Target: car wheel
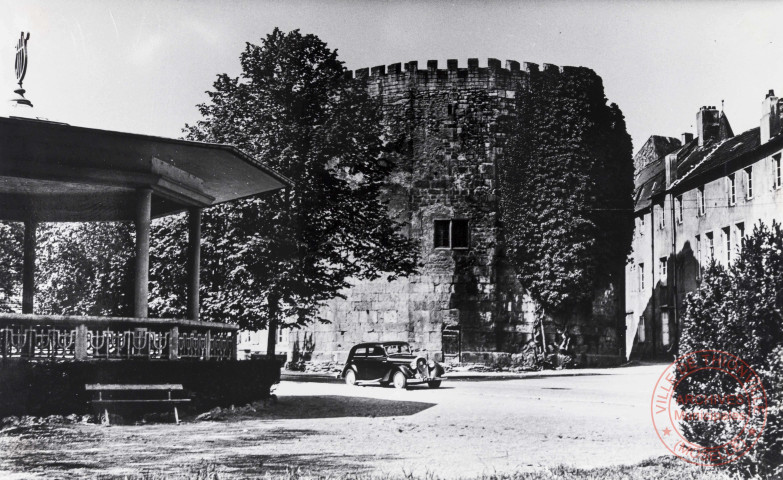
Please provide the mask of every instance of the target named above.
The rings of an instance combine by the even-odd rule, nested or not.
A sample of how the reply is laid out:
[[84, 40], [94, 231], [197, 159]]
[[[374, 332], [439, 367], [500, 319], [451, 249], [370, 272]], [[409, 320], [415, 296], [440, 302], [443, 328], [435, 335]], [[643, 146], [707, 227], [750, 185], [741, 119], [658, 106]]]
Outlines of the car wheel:
[[429, 381], [428, 384], [429, 388], [436, 388], [440, 387], [441, 383], [441, 380], [431, 380], [433, 381]]
[[399, 371], [394, 374], [393, 379], [393, 383], [395, 388], [399, 389], [403, 389], [407, 387], [407, 379], [405, 375], [401, 372]]
[[344, 379], [346, 384], [352, 386], [356, 385], [356, 376], [355, 372], [351, 369], [349, 369], [345, 374]]

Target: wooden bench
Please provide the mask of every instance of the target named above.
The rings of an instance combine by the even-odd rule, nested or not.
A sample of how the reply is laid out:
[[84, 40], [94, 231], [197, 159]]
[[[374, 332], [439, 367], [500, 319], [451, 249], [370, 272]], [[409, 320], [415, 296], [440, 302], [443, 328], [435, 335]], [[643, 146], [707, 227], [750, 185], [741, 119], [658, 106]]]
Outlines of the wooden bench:
[[[108, 406], [111, 404], [134, 404], [157, 403], [171, 404], [173, 407], [175, 422], [179, 425], [179, 420], [177, 408], [178, 403], [190, 402], [190, 399], [184, 398], [172, 398], [172, 391], [182, 391], [184, 387], [180, 384], [85, 384], [85, 391], [97, 392], [97, 397], [91, 400], [92, 405], [102, 406], [105, 414], [105, 423], [109, 422]], [[111, 395], [116, 392], [126, 392], [167, 393], [166, 398], [112, 398], [104, 399], [104, 393]]]

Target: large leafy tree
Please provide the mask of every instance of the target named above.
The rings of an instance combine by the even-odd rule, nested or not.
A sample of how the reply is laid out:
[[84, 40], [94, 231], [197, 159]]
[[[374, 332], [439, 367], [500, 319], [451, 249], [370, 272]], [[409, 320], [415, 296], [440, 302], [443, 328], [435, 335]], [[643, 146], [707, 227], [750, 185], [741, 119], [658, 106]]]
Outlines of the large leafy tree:
[[[132, 315], [132, 268], [134, 244], [132, 224], [113, 222], [95, 222], [91, 223], [40, 223], [37, 230], [35, 313], [52, 314], [127, 316]], [[21, 307], [22, 271], [24, 225], [17, 222], [0, 222], [0, 312], [19, 311]]]
[[[214, 83], [209, 102], [199, 106], [203, 119], [185, 129], [188, 139], [233, 144], [292, 180], [292, 188], [211, 208], [204, 212], [202, 312], [206, 318], [252, 328], [269, 327], [271, 336], [280, 322], [296, 325], [316, 320], [318, 308], [349, 285], [349, 279], [376, 279], [386, 271], [391, 279], [414, 271], [417, 263], [415, 244], [399, 233], [399, 225], [391, 220], [380, 192], [394, 165], [384, 159], [383, 130], [379, 103], [369, 96], [364, 82], [346, 77], [336, 53], [314, 35], [275, 30], [257, 45], [248, 43], [240, 58], [243, 73], [235, 78], [222, 73]], [[158, 296], [172, 297], [166, 286], [178, 283], [164, 280], [180, 274], [176, 271], [153, 271], [153, 277], [163, 279], [152, 287]], [[159, 228], [170, 230], [172, 241], [185, 238], [181, 220], [173, 219]], [[163, 246], [157, 251], [170, 261], [155, 262], [159, 265], [176, 264], [180, 249], [175, 248], [167, 255]]]
[[134, 250], [133, 226], [129, 223], [107, 222], [41, 224], [38, 230], [36, 273], [36, 313], [111, 316], [132, 316], [133, 292], [133, 275], [132, 270]]
[[623, 115], [615, 104], [607, 105], [601, 80], [591, 69], [570, 68], [564, 71], [535, 72], [518, 88], [516, 110], [507, 123], [509, 138], [506, 154], [500, 168], [502, 217], [508, 257], [514, 266], [522, 283], [547, 312], [556, 314], [589, 307], [595, 288], [619, 281], [630, 246], [633, 229], [632, 210], [633, 173], [631, 140], [626, 131]]
[[23, 227], [21, 223], [7, 222], [0, 222], [0, 312], [9, 312], [14, 310], [14, 305], [20, 301], [22, 268], [22, 255]]

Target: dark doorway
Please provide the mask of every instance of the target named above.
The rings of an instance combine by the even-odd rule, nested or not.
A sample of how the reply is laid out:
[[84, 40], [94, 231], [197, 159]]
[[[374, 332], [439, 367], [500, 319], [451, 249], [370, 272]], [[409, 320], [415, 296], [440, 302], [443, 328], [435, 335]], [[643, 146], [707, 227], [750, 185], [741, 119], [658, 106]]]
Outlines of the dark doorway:
[[461, 362], [461, 331], [459, 326], [448, 326], [443, 329], [442, 334], [443, 361], [452, 361]]

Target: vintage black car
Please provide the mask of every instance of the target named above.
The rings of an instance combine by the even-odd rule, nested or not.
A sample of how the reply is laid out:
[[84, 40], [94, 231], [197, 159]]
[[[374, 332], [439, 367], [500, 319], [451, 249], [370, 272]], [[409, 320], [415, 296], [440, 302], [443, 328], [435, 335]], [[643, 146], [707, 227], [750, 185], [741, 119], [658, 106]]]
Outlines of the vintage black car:
[[413, 383], [426, 383], [431, 388], [438, 388], [443, 378], [444, 368], [436, 362], [413, 354], [409, 344], [405, 342], [396, 341], [392, 342], [364, 343], [356, 345], [351, 349], [341, 376], [349, 386], [367, 382], [378, 382], [385, 387], [391, 383], [397, 388], [402, 389]]

